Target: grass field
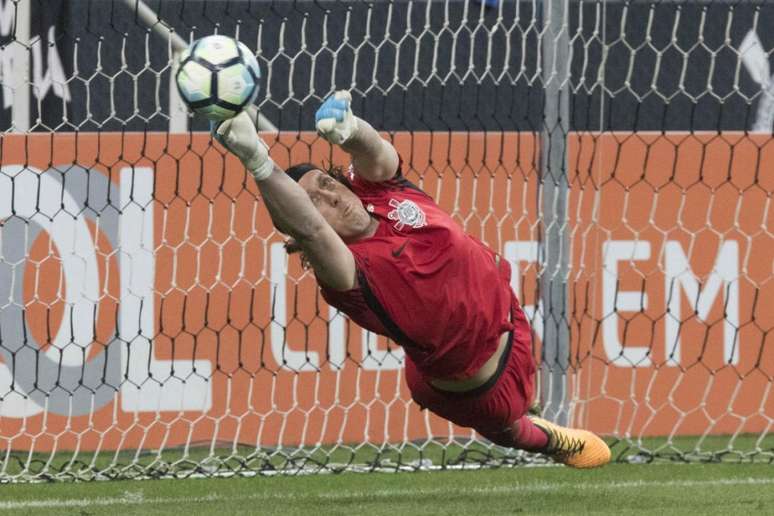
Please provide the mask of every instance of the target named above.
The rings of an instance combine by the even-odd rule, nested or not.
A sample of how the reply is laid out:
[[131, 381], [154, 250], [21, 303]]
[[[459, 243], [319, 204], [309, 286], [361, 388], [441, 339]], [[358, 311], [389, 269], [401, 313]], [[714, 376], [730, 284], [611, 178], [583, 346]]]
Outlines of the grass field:
[[[59, 515], [236, 514], [341, 515], [508, 514], [774, 514], [774, 436], [739, 435], [733, 442], [734, 453], [729, 453], [729, 436], [710, 436], [705, 439], [688, 437], [644, 439], [636, 444], [611, 440], [615, 463], [599, 470], [578, 471], [558, 466], [524, 466], [493, 469], [469, 469], [448, 471], [388, 473], [355, 473], [218, 478], [36, 483], [32, 484], [0, 484], [0, 514]], [[107, 454], [90, 457], [85, 451], [77, 457], [60, 451], [51, 462], [64, 478], [95, 478], [75, 471], [89, 463], [98, 471], [130, 475], [132, 462], [139, 471], [164, 471], [175, 463], [179, 474], [194, 473], [190, 468], [214, 458], [208, 449], [195, 449], [183, 456], [176, 450], [136, 456], [133, 462], [128, 451], [111, 461]], [[452, 466], [489, 456], [493, 451], [482, 446], [423, 447], [421, 452], [409, 446], [400, 453], [381, 451], [381, 464], [408, 464], [419, 459]], [[342, 448], [305, 453], [316, 464], [367, 464], [376, 457], [366, 446], [355, 453]], [[277, 454], [266, 462], [228, 459], [230, 450], [218, 449], [214, 456], [224, 458], [221, 466], [248, 473], [261, 465], [277, 467], [302, 464]], [[51, 457], [36, 453], [30, 462], [10, 462], [4, 466], [6, 475], [15, 475], [21, 466], [36, 471]], [[633, 458], [649, 458], [637, 450], [652, 452], [653, 464], [625, 464]], [[248, 457], [253, 449], [237, 449], [237, 456]], [[686, 459], [698, 462], [712, 460], [718, 462], [685, 464]]]
[[345, 515], [518, 514], [774, 514], [774, 464], [667, 464], [633, 465], [615, 464], [598, 470], [578, 471], [562, 467], [526, 467], [489, 470], [428, 472], [390, 474], [386, 473], [211, 479], [166, 480], [8, 485], [0, 486], [0, 514], [75, 515], [222, 514]]

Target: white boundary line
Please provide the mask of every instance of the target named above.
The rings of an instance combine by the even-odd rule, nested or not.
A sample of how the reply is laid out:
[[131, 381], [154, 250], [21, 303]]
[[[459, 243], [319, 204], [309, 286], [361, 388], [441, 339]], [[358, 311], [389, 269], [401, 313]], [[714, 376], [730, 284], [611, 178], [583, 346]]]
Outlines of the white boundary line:
[[440, 488], [412, 489], [348, 490], [315, 494], [266, 492], [243, 496], [213, 494], [197, 497], [145, 497], [142, 491], [126, 491], [122, 496], [90, 498], [46, 499], [0, 502], [0, 510], [9, 510], [39, 508], [63, 508], [84, 507], [195, 503], [229, 501], [292, 500], [370, 500], [383, 498], [410, 497], [445, 494], [501, 494], [576, 490], [619, 489], [657, 487], [699, 487], [757, 485], [774, 485], [774, 478], [747, 477], [745, 478], [726, 478], [707, 480], [659, 481], [648, 481], [644, 480], [615, 482], [549, 482], [503, 486], [472, 488], [461, 488], [457, 486]]

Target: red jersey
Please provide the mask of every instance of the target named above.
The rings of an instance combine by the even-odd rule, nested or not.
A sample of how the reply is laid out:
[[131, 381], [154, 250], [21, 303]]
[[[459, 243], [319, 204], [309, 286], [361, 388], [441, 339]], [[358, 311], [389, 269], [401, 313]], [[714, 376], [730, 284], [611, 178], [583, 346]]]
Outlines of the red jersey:
[[[404, 348], [407, 355], [423, 375], [434, 378], [467, 378], [477, 371], [496, 350], [501, 334], [515, 328], [509, 319], [512, 308], [516, 309], [518, 302], [510, 287], [510, 266], [476, 238], [469, 235], [425, 193], [404, 178], [399, 171], [395, 178], [381, 183], [372, 183], [350, 173], [353, 189], [369, 213], [378, 220], [378, 228], [372, 237], [347, 244], [356, 261], [359, 286], [349, 291], [337, 291], [320, 284], [324, 299], [367, 330], [390, 337]], [[527, 325], [523, 317], [516, 324]]]

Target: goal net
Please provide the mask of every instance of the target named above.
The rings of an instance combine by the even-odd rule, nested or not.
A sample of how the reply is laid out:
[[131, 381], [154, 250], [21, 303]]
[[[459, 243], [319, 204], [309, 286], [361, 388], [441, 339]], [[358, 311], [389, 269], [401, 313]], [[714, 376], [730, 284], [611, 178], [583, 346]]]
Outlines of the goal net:
[[357, 326], [321, 300], [313, 276], [287, 253], [243, 167], [210, 139], [205, 121], [187, 116], [170, 83], [180, 45], [215, 32], [236, 37], [256, 53], [264, 75], [258, 102], [271, 155], [281, 167], [301, 161], [344, 163], [347, 157], [314, 134], [314, 111], [335, 89], [350, 88], [355, 112], [388, 136], [404, 158], [405, 172], [464, 227], [512, 262], [513, 285], [532, 323], [541, 407], [546, 417], [593, 430], [609, 439], [616, 461], [773, 461], [774, 457], [774, 280], [774, 144], [774, 84], [770, 68], [774, 7], [763, 2], [443, 1], [123, 1], [50, 3], [39, 0], [0, 0], [0, 461], [0, 481], [402, 470], [541, 463], [541, 458], [498, 447], [413, 405], [404, 382], [402, 348]]

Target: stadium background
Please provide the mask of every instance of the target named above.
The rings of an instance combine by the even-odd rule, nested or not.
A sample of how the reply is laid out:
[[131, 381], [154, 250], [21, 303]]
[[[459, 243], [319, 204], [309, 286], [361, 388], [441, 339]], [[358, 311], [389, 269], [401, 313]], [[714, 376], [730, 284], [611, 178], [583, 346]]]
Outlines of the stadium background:
[[[266, 71], [271, 62], [269, 83], [263, 85], [273, 98], [260, 101], [262, 112], [276, 125], [287, 131], [311, 129], [317, 100], [334, 88], [356, 88], [356, 108], [377, 127], [390, 131], [539, 131], [543, 129], [543, 88], [531, 85], [539, 81], [538, 31], [542, 15], [533, 2], [504, 2], [500, 11], [461, 1], [427, 2], [256, 1], [217, 2], [168, 0], [149, 4], [163, 21], [186, 39], [220, 31], [251, 43]], [[572, 82], [585, 85], [572, 92], [570, 125], [575, 131], [707, 131], [751, 129], [755, 117], [760, 86], [739, 64], [738, 48], [749, 31], [755, 28], [764, 49], [772, 48], [774, 35], [763, 29], [774, 16], [774, 7], [763, 2], [728, 3], [686, 2], [610, 2], [604, 5], [604, 20], [599, 12], [601, 2], [570, 2], [567, 28], [576, 56], [571, 65]], [[32, 55], [40, 58], [39, 77], [56, 73], [49, 44], [55, 44], [64, 77], [71, 78], [76, 64], [81, 74], [67, 83], [68, 99], [64, 104], [56, 86], [41, 80], [41, 109], [33, 102], [32, 120], [40, 118], [42, 126], [34, 129], [65, 131], [167, 131], [169, 43], [151, 32], [123, 2], [91, 3], [35, 0], [31, 36], [41, 38], [31, 46]], [[5, 1], [0, 45], [12, 42], [12, 4]], [[485, 29], [494, 26], [501, 11], [505, 29], [512, 29], [509, 47], [502, 29], [490, 40]], [[5, 91], [0, 128], [10, 128], [10, 105]], [[607, 56], [602, 68], [600, 34], [604, 34]], [[196, 120], [193, 129], [206, 130], [206, 121]], [[655, 50], [664, 50], [657, 67]], [[598, 74], [604, 74], [604, 89], [599, 87]], [[329, 45], [322, 49], [324, 27]], [[431, 54], [438, 52], [435, 72]], [[68, 115], [63, 125], [63, 105]], [[640, 49], [633, 61], [632, 49]]]
[[[407, 162], [408, 174], [472, 232], [503, 253], [515, 266], [514, 285], [536, 327], [536, 358], [544, 363], [540, 341], [546, 325], [566, 328], [572, 338], [569, 353], [546, 365], [566, 375], [573, 422], [633, 441], [649, 436], [753, 434], [763, 439], [772, 423], [771, 346], [772, 237], [770, 137], [746, 134], [760, 119], [772, 123], [759, 84], [740, 64], [738, 47], [753, 29], [766, 50], [774, 44], [765, 28], [774, 15], [774, 5], [755, 4], [571, 2], [567, 30], [575, 57], [570, 66], [569, 125], [545, 126], [545, 85], [538, 51], [541, 14], [532, 2], [504, 2], [500, 12], [466, 2], [165, 2], [149, 3], [162, 19], [182, 35], [235, 34], [257, 53], [266, 78], [259, 98], [262, 114], [283, 132], [267, 135], [276, 162], [344, 160], [309, 131], [320, 99], [337, 88], [352, 88], [355, 112], [389, 134]], [[169, 448], [185, 444], [248, 443], [259, 447], [398, 442], [473, 436], [416, 410], [403, 386], [400, 349], [364, 333], [326, 307], [295, 259], [289, 261], [240, 166], [211, 145], [204, 121], [194, 120], [190, 132], [169, 135], [169, 43], [145, 27], [122, 2], [32, 2], [30, 127], [34, 135], [3, 135], [0, 201], [4, 221], [0, 273], [3, 331], [0, 353], [1, 434], [8, 450]], [[541, 307], [541, 185], [560, 176], [570, 184], [567, 236], [572, 245], [566, 313], [547, 313]], [[567, 131], [566, 168], [541, 172], [541, 134]], [[3, 5], [0, 44], [14, 48], [10, 1]], [[12, 129], [12, 93], [4, 82], [0, 130]], [[62, 233], [76, 235], [70, 243], [57, 239], [57, 223]], [[639, 442], [634, 450], [649, 457], [653, 450]], [[10, 77], [13, 64], [4, 59], [2, 77]], [[78, 303], [67, 301], [84, 279]]]

